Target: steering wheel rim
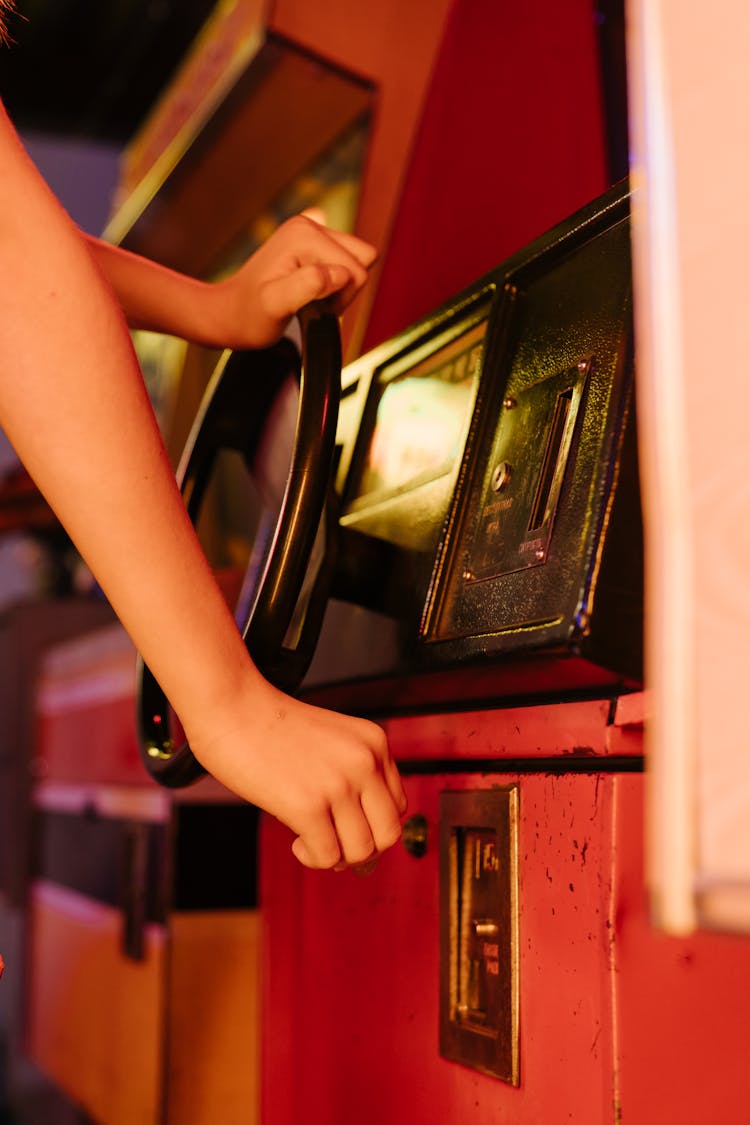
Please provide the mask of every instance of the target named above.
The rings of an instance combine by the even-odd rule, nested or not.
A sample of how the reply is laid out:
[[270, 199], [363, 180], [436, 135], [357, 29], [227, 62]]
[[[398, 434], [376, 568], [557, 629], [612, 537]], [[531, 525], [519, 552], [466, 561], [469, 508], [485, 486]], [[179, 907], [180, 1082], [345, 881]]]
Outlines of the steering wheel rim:
[[[209, 384], [180, 461], [177, 478], [191, 520], [195, 525], [215, 458], [222, 449], [236, 449], [249, 459], [257, 446], [273, 404], [285, 380], [293, 373], [299, 376], [300, 389], [296, 428], [287, 481], [276, 526], [255, 599], [240, 627], [253, 662], [267, 679], [289, 693], [299, 686], [312, 656], [325, 603], [332, 562], [334, 520], [331, 516], [331, 484], [341, 383], [341, 347], [337, 318], [326, 303], [319, 302], [300, 310], [301, 356], [286, 338], [270, 348], [251, 352], [225, 352]], [[150, 776], [168, 788], [183, 787], [199, 779], [205, 772], [186, 742], [175, 746], [170, 731], [170, 705], [152, 672], [139, 657], [136, 676], [138, 741], [142, 759]], [[299, 641], [293, 649], [284, 646], [322, 518], [326, 524], [325, 557], [315, 576]]]

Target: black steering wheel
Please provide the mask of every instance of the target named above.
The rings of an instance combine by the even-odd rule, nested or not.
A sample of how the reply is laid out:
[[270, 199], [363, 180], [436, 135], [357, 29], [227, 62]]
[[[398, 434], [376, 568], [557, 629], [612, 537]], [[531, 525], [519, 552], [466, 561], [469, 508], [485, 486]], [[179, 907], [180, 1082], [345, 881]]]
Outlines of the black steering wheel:
[[[210, 382], [176, 473], [190, 518], [195, 526], [218, 452], [228, 449], [240, 453], [247, 466], [251, 465], [276, 399], [292, 374], [299, 378], [299, 399], [295, 434], [287, 479], [276, 525], [259, 569], [250, 604], [241, 604], [238, 623], [252, 660], [267, 679], [289, 693], [300, 685], [311, 659], [326, 602], [333, 559], [336, 520], [333, 510], [331, 485], [341, 381], [341, 347], [337, 318], [324, 302], [305, 307], [298, 315], [301, 332], [301, 355], [288, 338], [270, 348], [251, 352], [225, 352]], [[189, 785], [205, 772], [185, 741], [173, 737], [170, 705], [150, 669], [139, 658], [137, 672], [137, 718], [141, 756], [149, 774], [162, 785], [173, 788]], [[322, 558], [312, 567], [311, 554], [323, 538]], [[301, 624], [295, 623], [303, 599]], [[294, 645], [286, 643], [291, 632], [295, 632]]]

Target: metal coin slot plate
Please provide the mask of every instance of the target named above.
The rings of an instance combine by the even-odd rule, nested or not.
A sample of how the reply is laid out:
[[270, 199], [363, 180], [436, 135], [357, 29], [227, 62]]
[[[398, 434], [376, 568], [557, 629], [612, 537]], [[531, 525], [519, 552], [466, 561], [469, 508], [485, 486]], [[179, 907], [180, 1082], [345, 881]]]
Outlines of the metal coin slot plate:
[[517, 1086], [519, 1078], [517, 829], [518, 817], [518, 789], [516, 785], [488, 790], [441, 793], [440, 806], [441, 947], [440, 952], [440, 1055]]
[[553, 525], [576, 423], [590, 366], [590, 360], [582, 360], [579, 364], [556, 374], [504, 401], [482, 489], [479, 513], [472, 542], [465, 561], [464, 577], [467, 582], [491, 578], [546, 563]]

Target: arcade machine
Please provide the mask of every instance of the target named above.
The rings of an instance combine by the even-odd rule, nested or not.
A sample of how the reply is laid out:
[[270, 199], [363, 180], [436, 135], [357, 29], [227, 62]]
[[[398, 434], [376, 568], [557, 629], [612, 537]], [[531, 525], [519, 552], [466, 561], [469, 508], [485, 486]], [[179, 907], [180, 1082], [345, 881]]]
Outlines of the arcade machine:
[[[574, 1121], [600, 1121], [613, 1112], [612, 976], [613, 816], [643, 766], [639, 741], [623, 733], [640, 722], [641, 635], [641, 536], [633, 408], [628, 193], [618, 187], [426, 318], [345, 368], [337, 432], [315, 411], [309, 387], [327, 381], [331, 354], [324, 313], [303, 319], [303, 369], [298, 428], [286, 490], [267, 557], [252, 562], [239, 606], [249, 647], [268, 676], [313, 701], [383, 720], [409, 786], [411, 808], [403, 843], [369, 880], [332, 878], [294, 869], [287, 830], [265, 822], [261, 838], [264, 928], [264, 1121], [407, 1121], [441, 1111], [476, 1121], [553, 1119], [562, 1106]], [[185, 467], [183, 485], [194, 516], [218, 452], [238, 449], [265, 480], [265, 451], [277, 448], [275, 413], [261, 427], [258, 387], [274, 383], [269, 358], [234, 356], [212, 383]], [[164, 784], [181, 786], [200, 772], [186, 745], [175, 746], [165, 699], [144, 669], [139, 699], [146, 765]], [[326, 488], [326, 468], [337, 464], [334, 492]], [[313, 468], [323, 477], [313, 508]], [[566, 1023], [565, 1051], [555, 1048]]]
[[[260, 1119], [267, 1125], [430, 1121], [591, 1123], [742, 1120], [747, 1081], [738, 1044], [748, 1027], [742, 988], [750, 962], [747, 943], [713, 934], [670, 939], [650, 927], [643, 875], [644, 738], [650, 698], [643, 692], [643, 557], [634, 394], [639, 372], [632, 325], [631, 196], [626, 181], [608, 188], [592, 6], [533, 4], [528, 11], [460, 0], [434, 20], [439, 33], [398, 203], [382, 220], [388, 248], [366, 324], [345, 325], [343, 373], [336, 326], [326, 308], [306, 310], [300, 321], [300, 353], [287, 339], [267, 353], [223, 357], [206, 391], [179, 470], [190, 513], [212, 544], [218, 491], [247, 503], [230, 521], [233, 540], [246, 539], [242, 567], [226, 583], [254, 655], [268, 675], [312, 701], [373, 717], [384, 724], [411, 802], [402, 839], [367, 877], [306, 871], [291, 857], [289, 832], [262, 817], [259, 833], [261, 952]], [[178, 803], [200, 772], [147, 668], [139, 668], [140, 751], [146, 770]], [[350, 66], [362, 43], [342, 46], [346, 17], [336, 9], [327, 28], [311, 28], [301, 4], [277, 3], [269, 25]], [[131, 229], [135, 249], [159, 210], [148, 205]], [[184, 1074], [188, 1059], [172, 1041], [169, 1074]], [[168, 1085], [148, 1120], [171, 1120]], [[372, 199], [365, 174], [359, 208], [372, 221]]]

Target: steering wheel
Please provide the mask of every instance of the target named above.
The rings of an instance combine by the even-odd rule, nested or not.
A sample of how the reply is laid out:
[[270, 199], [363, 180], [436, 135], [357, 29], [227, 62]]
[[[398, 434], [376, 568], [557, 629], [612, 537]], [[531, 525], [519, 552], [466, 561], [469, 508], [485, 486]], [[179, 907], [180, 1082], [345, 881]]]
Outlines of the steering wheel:
[[[190, 518], [195, 526], [218, 453], [225, 449], [240, 453], [247, 466], [251, 465], [280, 392], [292, 374], [300, 380], [297, 420], [287, 479], [276, 525], [259, 569], [250, 604], [241, 605], [239, 627], [254, 663], [268, 680], [289, 693], [300, 685], [312, 657], [328, 593], [336, 526], [331, 485], [341, 381], [341, 350], [338, 321], [324, 301], [303, 308], [298, 315], [301, 333], [301, 355], [288, 338], [263, 351], [224, 353], [206, 391], [176, 475]], [[149, 774], [164, 787], [184, 787], [205, 773], [186, 741], [173, 738], [170, 705], [152, 673], [139, 657], [137, 671], [137, 718], [141, 757]], [[323, 538], [323, 559], [313, 568], [310, 556]], [[295, 644], [286, 644], [288, 635], [296, 631]], [[301, 627], [295, 624], [303, 600]]]

